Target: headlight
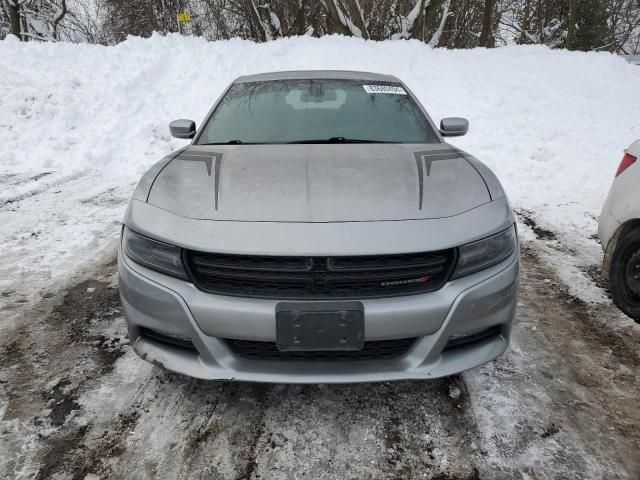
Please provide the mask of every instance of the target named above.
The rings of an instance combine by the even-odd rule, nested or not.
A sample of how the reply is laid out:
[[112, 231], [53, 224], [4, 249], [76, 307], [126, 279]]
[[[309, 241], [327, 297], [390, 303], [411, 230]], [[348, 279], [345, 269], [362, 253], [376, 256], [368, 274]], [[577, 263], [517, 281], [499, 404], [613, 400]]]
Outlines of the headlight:
[[125, 227], [123, 233], [123, 249], [125, 254], [133, 261], [156, 271], [172, 276], [183, 279], [188, 279], [182, 260], [181, 249], [175, 246], [160, 242], [138, 234]]
[[501, 262], [508, 258], [516, 248], [517, 238], [514, 225], [503, 231], [490, 237], [459, 247], [459, 252], [457, 265], [452, 277], [453, 279], [468, 275], [482, 270], [488, 268]]

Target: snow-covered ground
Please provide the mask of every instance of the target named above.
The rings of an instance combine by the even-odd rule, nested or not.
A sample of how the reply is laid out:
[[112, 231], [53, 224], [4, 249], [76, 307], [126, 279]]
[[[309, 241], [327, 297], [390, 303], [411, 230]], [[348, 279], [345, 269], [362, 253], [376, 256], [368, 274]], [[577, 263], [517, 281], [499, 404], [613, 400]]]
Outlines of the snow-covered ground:
[[[0, 426], [0, 452], [0, 473], [45, 478], [64, 468], [76, 478], [96, 472], [123, 478], [135, 466], [137, 474], [176, 479], [175, 471], [205, 479], [214, 454], [221, 477], [241, 467], [269, 476], [276, 467], [332, 476], [337, 465], [351, 465], [351, 474], [383, 478], [409, 471], [418, 475], [478, 478], [502, 471], [496, 478], [592, 477], [633, 478], [640, 468], [632, 450], [637, 443], [635, 404], [638, 327], [613, 307], [596, 281], [602, 252], [594, 237], [599, 213], [624, 148], [640, 136], [640, 68], [609, 54], [554, 51], [539, 46], [456, 51], [434, 50], [417, 41], [373, 42], [338, 37], [285, 39], [261, 45], [239, 40], [214, 42], [174, 36], [129, 40], [115, 47], [0, 41]], [[129, 350], [115, 292], [113, 254], [126, 202], [138, 178], [154, 161], [186, 143], [169, 137], [167, 123], [174, 118], [192, 118], [199, 122], [228, 83], [240, 75], [265, 71], [315, 68], [365, 70], [397, 75], [416, 93], [436, 121], [445, 116], [466, 116], [472, 124], [468, 135], [451, 142], [483, 160], [498, 174], [519, 217], [525, 251], [521, 311], [510, 351], [498, 361], [459, 377], [429, 384], [310, 388], [213, 385], [174, 377], [143, 363]], [[142, 445], [146, 464], [139, 464]], [[302, 401], [311, 411], [296, 409]]]
[[[192, 118], [199, 122], [228, 83], [240, 75], [266, 71], [298, 69], [357, 69], [398, 75], [418, 96], [436, 121], [445, 116], [466, 116], [471, 122], [470, 134], [451, 142], [475, 155], [493, 168], [504, 184], [515, 209], [555, 233], [563, 261], [562, 275], [588, 300], [603, 301], [601, 293], [587, 292], [589, 281], [579, 269], [598, 263], [601, 253], [594, 239], [596, 220], [624, 148], [640, 135], [640, 69], [611, 54], [553, 51], [541, 46], [452, 51], [431, 49], [418, 41], [374, 42], [338, 37], [285, 39], [261, 45], [239, 40], [212, 42], [172, 35], [147, 39], [132, 38], [116, 46], [39, 43], [21, 43], [11, 37], [0, 43], [0, 260], [0, 289], [12, 290], [16, 281], [27, 282], [36, 288], [49, 286], [117, 233], [116, 225], [133, 183], [150, 164], [186, 142], [170, 138], [166, 124], [174, 118]], [[103, 200], [97, 204], [83, 202], [98, 195]], [[40, 193], [61, 191], [59, 197]]]

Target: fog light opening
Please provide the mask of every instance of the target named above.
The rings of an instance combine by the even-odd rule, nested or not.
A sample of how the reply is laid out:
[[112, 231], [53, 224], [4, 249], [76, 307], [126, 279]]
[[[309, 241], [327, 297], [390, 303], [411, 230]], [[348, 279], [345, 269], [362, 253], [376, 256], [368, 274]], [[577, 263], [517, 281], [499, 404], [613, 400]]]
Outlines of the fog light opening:
[[480, 342], [487, 339], [498, 336], [501, 333], [502, 325], [496, 325], [492, 327], [474, 330], [450, 336], [444, 349], [445, 350]]
[[170, 346], [198, 352], [190, 338], [178, 335], [161, 332], [144, 327], [140, 327], [139, 332], [142, 337], [146, 339], [165, 344]]

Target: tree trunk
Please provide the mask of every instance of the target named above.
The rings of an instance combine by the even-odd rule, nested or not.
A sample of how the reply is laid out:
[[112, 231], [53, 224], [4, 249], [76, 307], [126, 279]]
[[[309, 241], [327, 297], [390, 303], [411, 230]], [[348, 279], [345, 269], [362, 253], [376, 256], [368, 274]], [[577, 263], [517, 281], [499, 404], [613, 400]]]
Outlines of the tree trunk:
[[66, 0], [62, 0], [59, 13], [57, 15], [53, 20], [52, 29], [52, 35], [54, 39], [59, 40], [58, 31], [58, 25], [64, 18], [67, 13], [67, 9]]
[[253, 0], [249, 0], [247, 3], [247, 7], [249, 11], [251, 22], [252, 27], [254, 30], [254, 38], [260, 42], [265, 42], [267, 39], [267, 32], [266, 32], [256, 5]]
[[479, 40], [479, 47], [491, 47], [495, 46], [495, 38], [493, 28], [493, 23], [492, 18], [496, 0], [485, 0], [484, 6], [483, 21], [482, 29], [481, 34]]
[[336, 5], [333, 0], [325, 0], [323, 2], [327, 15], [327, 19], [330, 25], [334, 32], [348, 36], [352, 36], [351, 30], [341, 20]]
[[522, 15], [522, 19], [520, 23], [520, 34], [518, 42], [519, 44], [523, 44], [528, 43], [528, 38], [527, 33], [529, 29], [530, 25], [530, 1], [526, 0], [524, 7], [524, 10]]
[[323, 0], [322, 3], [325, 8], [329, 22], [335, 32], [347, 35], [360, 37], [369, 40], [369, 36], [365, 21], [361, 12], [360, 6], [357, 0], [351, 5], [347, 5], [343, 2], [339, 0]]
[[569, 15], [567, 32], [567, 36], [565, 42], [565, 48], [569, 50], [573, 50], [575, 45], [575, 39], [576, 21], [578, 1], [576, 0], [570, 0], [569, 5]]
[[370, 38], [365, 20], [363, 16], [363, 12], [358, 0], [355, 0], [355, 16], [353, 16], [353, 22], [357, 28], [362, 32], [362, 38], [367, 40]]
[[305, 34], [306, 30], [305, 5], [304, 0], [299, 0], [296, 11], [296, 33], [300, 36]]
[[[450, 5], [451, 5], [451, 0], [439, 0], [439, 4], [443, 4], [441, 17], [437, 26], [435, 22], [437, 18], [434, 14], [433, 23], [431, 37], [428, 43], [431, 47], [438, 47], [439, 45], [441, 36], [448, 18]], [[430, 18], [429, 13], [426, 14], [427, 20]]]
[[417, 16], [410, 30], [409, 29], [411, 38], [418, 39], [424, 41], [425, 9], [425, 0], [420, 0], [420, 8]]
[[437, 29], [438, 24], [437, 20], [442, 6], [445, 0], [432, 0], [426, 7], [424, 11], [423, 32], [424, 30], [424, 42], [428, 39], [432, 39], [434, 34]]
[[10, 33], [22, 40], [21, 33], [21, 22], [19, 8], [20, 8], [17, 1], [14, 2], [10, 0], [9, 1], [5, 0], [4, 2], [5, 8], [8, 14], [10, 23]]

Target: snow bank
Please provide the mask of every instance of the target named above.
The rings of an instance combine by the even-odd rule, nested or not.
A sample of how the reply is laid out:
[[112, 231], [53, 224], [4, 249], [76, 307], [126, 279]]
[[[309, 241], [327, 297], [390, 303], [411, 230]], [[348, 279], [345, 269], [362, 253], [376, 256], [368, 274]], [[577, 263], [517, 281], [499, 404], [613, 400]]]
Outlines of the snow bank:
[[599, 172], [609, 181], [623, 148], [640, 136], [640, 69], [606, 53], [572, 53], [537, 47], [516, 47], [452, 51], [431, 49], [418, 41], [374, 42], [338, 37], [288, 39], [262, 44], [238, 40], [210, 43], [199, 38], [157, 35], [150, 39], [133, 38], [114, 47], [69, 44], [0, 42], [0, 166], [4, 168], [76, 171], [94, 169], [108, 173], [136, 175], [153, 160], [184, 143], [169, 137], [167, 123], [177, 117], [201, 119], [227, 84], [239, 75], [274, 70], [331, 68], [375, 71], [397, 75], [413, 89], [436, 120], [445, 115], [464, 115], [472, 121], [469, 137], [454, 141], [496, 168], [515, 197], [525, 199], [537, 196], [541, 188], [567, 193], [567, 186], [602, 189]]
[[[443, 116], [465, 116], [472, 122], [469, 135], [451, 142], [477, 156], [496, 171], [516, 208], [530, 210], [538, 221], [560, 231], [573, 232], [576, 239], [595, 232], [594, 224], [624, 148], [640, 137], [640, 69], [611, 54], [553, 51], [541, 46], [451, 51], [432, 49], [417, 41], [376, 42], [340, 37], [292, 38], [261, 44], [238, 40], [211, 42], [198, 38], [158, 35], [148, 39], [132, 38], [114, 47], [72, 44], [0, 42], [0, 174], [54, 171], [53, 177], [98, 174], [102, 178], [125, 178], [127, 184], [137, 178], [152, 162], [186, 142], [170, 138], [167, 123], [174, 118], [192, 118], [199, 122], [228, 83], [240, 75], [266, 71], [296, 69], [353, 69], [395, 74], [406, 82], [438, 122]], [[23, 193], [18, 189], [4, 195], [18, 196]]]

